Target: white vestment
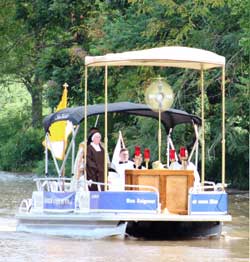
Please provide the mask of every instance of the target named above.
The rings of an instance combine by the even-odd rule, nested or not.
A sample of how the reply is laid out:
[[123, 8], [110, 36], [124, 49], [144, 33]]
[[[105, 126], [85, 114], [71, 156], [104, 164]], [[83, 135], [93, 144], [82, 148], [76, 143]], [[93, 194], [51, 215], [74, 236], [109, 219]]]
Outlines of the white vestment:
[[129, 160], [128, 161], [127, 163], [117, 163], [115, 166], [117, 173], [115, 172], [109, 172], [109, 176], [108, 181], [110, 185], [109, 188], [109, 190], [114, 191], [121, 191], [125, 189], [125, 170], [128, 169], [134, 169], [134, 162]]
[[196, 167], [192, 162], [188, 162], [187, 166], [187, 170], [193, 170], [194, 172], [194, 186], [196, 186], [200, 185], [200, 177]]
[[175, 162], [172, 162], [169, 167], [170, 170], [180, 170], [182, 166], [183, 165], [179, 164], [176, 160]]

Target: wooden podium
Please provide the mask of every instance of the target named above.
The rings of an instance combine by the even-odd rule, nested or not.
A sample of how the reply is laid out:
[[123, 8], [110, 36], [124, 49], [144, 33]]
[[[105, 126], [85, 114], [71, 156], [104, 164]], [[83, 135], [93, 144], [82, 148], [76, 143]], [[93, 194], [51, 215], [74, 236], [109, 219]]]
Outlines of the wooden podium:
[[[160, 197], [161, 208], [163, 212], [166, 208], [170, 213], [183, 214], [187, 214], [188, 210], [188, 194], [189, 188], [193, 186], [194, 180], [194, 175], [193, 170], [179, 170], [157, 169], [136, 169], [132, 170], [126, 170], [125, 173], [126, 184], [135, 185], [141, 185], [152, 186], [158, 189]], [[144, 188], [140, 190], [145, 190]]]

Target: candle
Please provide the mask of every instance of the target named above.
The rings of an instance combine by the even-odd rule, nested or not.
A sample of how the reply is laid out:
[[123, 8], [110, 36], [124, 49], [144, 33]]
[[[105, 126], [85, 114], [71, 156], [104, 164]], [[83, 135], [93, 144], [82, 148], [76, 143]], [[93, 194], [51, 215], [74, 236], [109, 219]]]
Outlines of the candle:
[[141, 154], [140, 150], [140, 146], [135, 146], [135, 156], [140, 156]]
[[170, 160], [175, 160], [175, 150], [174, 149], [170, 149]]
[[186, 148], [185, 147], [181, 147], [180, 150], [180, 157], [186, 157]]
[[144, 151], [144, 158], [145, 160], [149, 160], [150, 158], [150, 150], [147, 148], [145, 148]]

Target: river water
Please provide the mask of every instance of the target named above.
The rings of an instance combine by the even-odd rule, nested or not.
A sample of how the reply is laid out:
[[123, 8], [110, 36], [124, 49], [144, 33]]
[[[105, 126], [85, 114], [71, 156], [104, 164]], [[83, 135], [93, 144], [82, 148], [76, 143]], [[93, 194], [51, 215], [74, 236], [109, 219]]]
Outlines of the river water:
[[249, 261], [249, 193], [238, 193], [230, 194], [229, 198], [230, 204], [230, 212], [233, 217], [233, 221], [224, 225], [223, 229], [223, 233], [220, 239], [207, 239], [176, 241], [150, 241], [127, 238], [125, 240], [113, 238], [109, 238], [102, 240], [87, 240], [76, 238], [48, 236], [16, 232], [16, 226], [15, 213], [20, 203], [21, 199], [26, 198], [31, 196], [32, 191], [35, 187], [31, 177], [26, 175], [18, 175], [2, 172], [0, 174], [0, 262], [30, 262], [34, 261], [45, 262], [54, 262], [103, 261], [130, 261], [128, 262], [139, 261], [147, 262], [156, 261], [174, 261], [178, 262], [185, 261], [191, 262], [210, 261]]

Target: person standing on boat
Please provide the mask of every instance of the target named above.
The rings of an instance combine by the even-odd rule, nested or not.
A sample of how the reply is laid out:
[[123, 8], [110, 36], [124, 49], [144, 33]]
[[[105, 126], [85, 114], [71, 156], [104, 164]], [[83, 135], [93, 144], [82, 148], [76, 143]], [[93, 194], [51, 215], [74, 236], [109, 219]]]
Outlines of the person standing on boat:
[[[95, 128], [90, 131], [90, 134], [88, 138], [87, 147], [87, 177], [88, 180], [92, 180], [94, 182], [104, 182], [104, 149], [101, 144], [101, 133]], [[90, 191], [97, 191], [97, 185], [92, 184], [89, 188]]]
[[109, 173], [109, 184], [110, 182], [109, 190], [113, 191], [117, 191], [124, 190], [125, 184], [125, 170], [128, 169], [134, 169], [134, 162], [130, 160], [129, 159], [129, 152], [127, 148], [123, 148], [120, 150], [119, 157], [119, 162], [115, 164], [116, 173]]
[[200, 185], [200, 177], [196, 167], [191, 161], [188, 161], [188, 151], [185, 147], [181, 147], [180, 150], [179, 157], [181, 161], [182, 165], [181, 164], [181, 169], [188, 170], [193, 170], [194, 172], [194, 186], [196, 186]]
[[125, 169], [134, 169], [134, 162], [130, 160], [129, 159], [129, 152], [127, 148], [122, 148], [119, 155], [119, 162], [117, 166], [116, 164], [116, 168], [118, 172], [121, 171], [123, 171], [123, 173]]

